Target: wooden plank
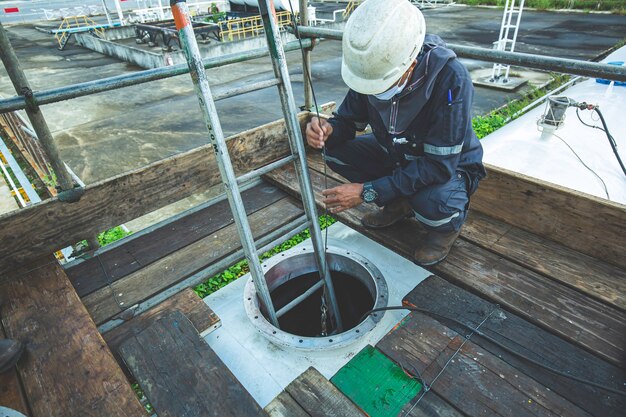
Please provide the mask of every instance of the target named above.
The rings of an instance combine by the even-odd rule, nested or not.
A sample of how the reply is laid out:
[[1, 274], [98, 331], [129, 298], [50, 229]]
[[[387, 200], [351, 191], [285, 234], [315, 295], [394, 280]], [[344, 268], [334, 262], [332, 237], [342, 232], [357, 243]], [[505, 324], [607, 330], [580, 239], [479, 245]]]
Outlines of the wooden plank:
[[417, 399], [414, 399], [409, 407], [405, 407], [401, 415], [404, 417], [464, 417], [464, 415], [447, 401], [433, 391], [429, 391], [429, 393], [423, 397], [416, 406]]
[[360, 417], [365, 415], [362, 411], [343, 394], [329, 381], [314, 368], [310, 367], [286, 387], [285, 390], [311, 417]]
[[497, 219], [538, 235], [560, 243], [570, 248], [626, 269], [626, 238], [626, 206], [582, 193], [497, 167], [488, 165], [488, 177], [483, 181], [472, 199], [472, 208]]
[[263, 410], [271, 417], [310, 417], [311, 415], [304, 410], [286, 391], [283, 391], [267, 405]]
[[457, 241], [446, 261], [439, 264], [431, 269], [439, 275], [453, 283], [472, 290], [480, 295], [504, 306], [508, 309], [566, 339], [619, 366], [625, 366], [624, 360], [626, 353], [626, 313], [601, 303], [509, 261], [503, 259], [494, 254], [465, 241]]
[[103, 334], [104, 339], [118, 360], [119, 358], [117, 354], [118, 349], [124, 341], [138, 334], [164, 315], [171, 311], [180, 311], [189, 319], [196, 329], [203, 335], [219, 327], [222, 324], [219, 318], [190, 287], [171, 297], [152, 308], [124, 323]]
[[[241, 247], [235, 224], [231, 224], [206, 237], [143, 268], [83, 298], [84, 303], [96, 323], [100, 324], [119, 313], [125, 308], [129, 307], [165, 289], [186, 277], [227, 256]], [[248, 219], [255, 239], [259, 238], [302, 215], [303, 211], [297, 202], [290, 198], [285, 198], [269, 206], [252, 214]], [[119, 302], [125, 303], [120, 307]]]
[[[476, 345], [471, 341], [462, 346], [465, 335], [457, 333], [427, 316], [417, 313], [411, 313], [409, 320], [381, 340], [376, 346], [410, 372], [418, 374], [430, 384], [432, 390], [464, 414], [471, 416], [514, 416], [518, 417], [559, 416], [582, 417], [591, 415], [517, 370], [502, 360]], [[452, 356], [459, 347], [459, 352], [452, 361]], [[438, 374], [438, 379], [431, 383]]]
[[[124, 241], [110, 249], [104, 247], [91, 258], [73, 263], [66, 268], [67, 275], [81, 298], [145, 266], [211, 234], [233, 222], [232, 214], [227, 199], [211, 205], [189, 210], [171, 222], [167, 221], [131, 236]], [[248, 216], [249, 215], [285, 197], [285, 193], [268, 184], [261, 184], [241, 193]]]
[[[504, 224], [479, 212], [472, 212], [461, 233], [464, 238], [501, 255], [527, 268], [551, 278], [606, 303], [626, 311], [626, 270], [614, 266], [610, 264], [518, 228]], [[506, 229], [503, 233], [497, 232], [493, 229]]]
[[[501, 311], [481, 327], [481, 331], [506, 346], [531, 358], [580, 378], [596, 382], [622, 391], [626, 373], [622, 369], [610, 364], [509, 312]], [[626, 406], [626, 399], [569, 379], [556, 375], [519, 358], [480, 337], [473, 337], [473, 342], [550, 389], [595, 416], [621, 417]], [[404, 299], [404, 304], [415, 305], [446, 317], [458, 320], [471, 327], [476, 327], [493, 308], [493, 304], [456, 286], [437, 276], [431, 276], [414, 288]], [[445, 322], [449, 327], [460, 333], [467, 333], [467, 330], [451, 322]]]
[[159, 417], [196, 417], [258, 416], [264, 414], [256, 402], [201, 337], [188, 319], [180, 311], [169, 312], [142, 331], [122, 344], [120, 352], [125, 362], [134, 375]]
[[145, 411], [113, 357], [63, 271], [56, 261], [51, 259], [47, 265], [23, 275], [11, 279], [0, 286], [4, 299], [2, 310], [2, 323], [9, 338], [28, 342], [25, 355], [19, 363], [18, 369], [33, 416], [145, 416]]
[[[27, 400], [24, 392], [21, 386], [17, 371], [16, 368], [0, 374], [0, 407], [6, 407], [18, 411], [27, 416], [30, 414], [28, 410]], [[6, 335], [0, 322], [0, 340], [5, 339]], [[0, 314], [2, 306], [2, 301], [0, 298]]]
[[[484, 297], [499, 303], [528, 320], [545, 328], [613, 363], [622, 366], [625, 355], [626, 315], [621, 311], [589, 298], [574, 290], [554, 282], [550, 279], [504, 259], [469, 242], [458, 239], [446, 261], [428, 269], [458, 285], [468, 288]], [[337, 215], [337, 219], [410, 260], [419, 235], [419, 226], [412, 220], [403, 221], [387, 229], [373, 230], [364, 228], [360, 221], [363, 215], [376, 209], [370, 205], [362, 205]], [[286, 167], [268, 174], [267, 178], [293, 195], [298, 195], [293, 168]], [[325, 184], [322, 176], [312, 170], [311, 177], [317, 203], [321, 206], [321, 190]], [[328, 187], [340, 184], [329, 178]]]
[[[534, 271], [548, 276], [595, 298], [622, 309], [626, 309], [626, 270], [614, 266], [550, 240], [497, 220], [478, 211], [471, 210], [461, 236], [466, 239], [501, 255]], [[309, 166], [318, 173], [323, 173], [324, 165], [320, 155], [310, 154], [308, 158]], [[341, 182], [347, 181], [331, 170], [327, 170], [329, 177]]]
[[[146, 166], [85, 187], [85, 193], [78, 203], [67, 204], [53, 198], [12, 213], [0, 215], [0, 230], [5, 231], [0, 237], [0, 274], [26, 264], [32, 259], [51, 254], [56, 250], [73, 244], [105, 230], [141, 216], [166, 205], [207, 189], [221, 181], [212, 145], [207, 145], [156, 162]], [[267, 164], [289, 154], [289, 146], [286, 136], [284, 122], [280, 120], [231, 137], [227, 143], [235, 171], [240, 174]], [[309, 113], [302, 113], [298, 116], [303, 122]]]

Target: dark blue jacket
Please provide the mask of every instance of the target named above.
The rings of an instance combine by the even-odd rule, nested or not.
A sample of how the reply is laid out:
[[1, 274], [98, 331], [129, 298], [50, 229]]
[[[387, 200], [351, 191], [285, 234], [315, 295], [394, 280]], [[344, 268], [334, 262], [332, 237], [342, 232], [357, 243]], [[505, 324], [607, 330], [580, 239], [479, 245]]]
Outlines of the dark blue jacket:
[[468, 71], [457, 59], [453, 51], [447, 49], [439, 37], [427, 34], [423, 50], [417, 58], [418, 63], [409, 82], [401, 93], [387, 102], [350, 90], [330, 122], [334, 131], [327, 143], [329, 150], [348, 140], [354, 140], [356, 132], [364, 129], [369, 124], [378, 142], [389, 154], [396, 166], [391, 175], [374, 180], [372, 184], [379, 196], [377, 203], [383, 205], [400, 196], [408, 196], [429, 185], [447, 183], [458, 170], [466, 172], [470, 180], [470, 194], [485, 175], [482, 159], [482, 148], [472, 128], [471, 111], [474, 90]]

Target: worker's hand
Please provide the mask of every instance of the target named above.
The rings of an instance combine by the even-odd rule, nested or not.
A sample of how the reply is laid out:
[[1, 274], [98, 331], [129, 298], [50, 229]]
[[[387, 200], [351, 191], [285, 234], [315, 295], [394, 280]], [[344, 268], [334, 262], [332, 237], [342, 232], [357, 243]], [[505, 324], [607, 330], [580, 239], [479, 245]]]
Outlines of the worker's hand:
[[322, 118], [312, 117], [306, 128], [306, 135], [307, 143], [312, 147], [316, 149], [321, 149], [324, 145], [329, 136], [332, 134], [333, 129], [331, 124], [327, 120]]
[[363, 202], [361, 195], [363, 188], [363, 184], [353, 183], [346, 184], [322, 191], [322, 194], [326, 197], [323, 201], [331, 213], [338, 213], [357, 206]]

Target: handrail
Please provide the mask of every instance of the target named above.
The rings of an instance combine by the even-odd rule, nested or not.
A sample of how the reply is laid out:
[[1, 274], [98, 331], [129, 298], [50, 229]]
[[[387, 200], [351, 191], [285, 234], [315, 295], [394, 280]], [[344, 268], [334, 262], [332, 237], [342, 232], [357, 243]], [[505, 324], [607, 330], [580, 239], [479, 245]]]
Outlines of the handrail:
[[[33, 99], [39, 105], [49, 104], [130, 86], [172, 77], [188, 73], [189, 69], [185, 63], [179, 65], [163, 67], [155, 69], [145, 70], [117, 76], [45, 90], [33, 93]], [[209, 69], [262, 57], [267, 56], [268, 52], [267, 48], [258, 48], [251, 50], [222, 56], [203, 59], [204, 69]], [[26, 105], [25, 97], [15, 96], [10, 98], [0, 100], [0, 113], [24, 109]], [[296, 40], [285, 44], [285, 51], [299, 50], [300, 46]], [[312, 40], [303, 40], [303, 47], [308, 48], [314, 44]]]
[[[616, 81], [626, 81], [626, 67], [587, 61], [514, 52], [509, 52], [456, 44], [447, 44], [448, 48], [452, 49], [459, 57], [475, 59], [490, 62], [495, 62], [523, 67], [552, 71], [581, 76], [601, 78]], [[343, 39], [343, 31], [309, 26], [298, 26], [298, 31], [302, 37], [321, 38], [339, 40]]]

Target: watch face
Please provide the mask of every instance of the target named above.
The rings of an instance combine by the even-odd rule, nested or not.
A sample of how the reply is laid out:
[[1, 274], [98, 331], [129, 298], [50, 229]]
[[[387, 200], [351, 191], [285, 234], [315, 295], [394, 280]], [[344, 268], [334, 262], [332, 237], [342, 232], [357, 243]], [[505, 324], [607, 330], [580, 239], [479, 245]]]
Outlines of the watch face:
[[363, 192], [363, 198], [365, 202], [370, 203], [376, 200], [377, 196], [377, 192], [371, 189], [368, 189]]

